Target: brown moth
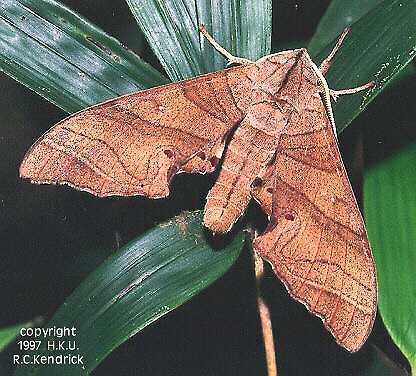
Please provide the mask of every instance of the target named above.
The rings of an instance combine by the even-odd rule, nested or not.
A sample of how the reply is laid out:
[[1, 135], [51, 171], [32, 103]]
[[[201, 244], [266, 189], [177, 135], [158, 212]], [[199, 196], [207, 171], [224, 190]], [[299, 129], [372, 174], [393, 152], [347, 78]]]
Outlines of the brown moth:
[[127, 196], [142, 195], [151, 198], [168, 197], [170, 180], [177, 173], [212, 173], [222, 159], [219, 177], [206, 198], [204, 225], [215, 233], [226, 233], [244, 212], [253, 197], [271, 219], [266, 231], [255, 239], [254, 248], [272, 267], [293, 298], [301, 302], [314, 314], [321, 318], [338, 343], [350, 351], [357, 351], [366, 340], [371, 330], [376, 313], [377, 295], [375, 268], [364, 224], [339, 153], [330, 99], [339, 95], [352, 93], [371, 87], [372, 82], [355, 89], [335, 91], [329, 89], [324, 76], [346, 33], [342, 35], [335, 48], [318, 69], [304, 48], [269, 55], [253, 62], [230, 55], [201, 27], [201, 31], [216, 48], [237, 66], [191, 79], [122, 96], [91, 107], [69, 116], [50, 129], [28, 151], [20, 167], [20, 175], [34, 183], [65, 184], [101, 197], [113, 195]]

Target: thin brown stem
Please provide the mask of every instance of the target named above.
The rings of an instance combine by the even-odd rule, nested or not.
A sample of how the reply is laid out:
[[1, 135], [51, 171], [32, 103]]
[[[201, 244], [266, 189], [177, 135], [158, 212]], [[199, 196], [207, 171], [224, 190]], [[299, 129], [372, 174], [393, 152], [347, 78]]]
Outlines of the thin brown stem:
[[265, 301], [261, 298], [261, 280], [264, 274], [264, 262], [257, 254], [253, 249], [253, 257], [256, 281], [256, 292], [258, 309], [261, 325], [264, 344], [266, 358], [267, 370], [267, 376], [277, 376], [277, 367], [273, 334], [273, 330], [271, 321], [269, 308]]

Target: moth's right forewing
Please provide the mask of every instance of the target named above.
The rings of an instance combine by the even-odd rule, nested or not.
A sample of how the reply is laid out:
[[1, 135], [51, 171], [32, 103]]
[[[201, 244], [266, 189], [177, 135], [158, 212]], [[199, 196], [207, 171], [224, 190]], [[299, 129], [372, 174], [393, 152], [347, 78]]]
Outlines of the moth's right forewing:
[[244, 67], [237, 67], [188, 80], [126, 95], [100, 104], [79, 112], [63, 120], [48, 131], [29, 149], [20, 168], [20, 175], [36, 183], [65, 184], [98, 196], [120, 195], [124, 196], [143, 195], [152, 198], [166, 197], [169, 192], [168, 184], [171, 177], [178, 172], [204, 173], [213, 171], [223, 151], [228, 134], [243, 116], [230, 87], [229, 80], [238, 81], [238, 75], [244, 75]]
[[321, 318], [338, 343], [350, 351], [357, 351], [369, 336], [375, 317], [377, 302], [377, 292], [375, 268], [363, 220], [358, 207], [341, 158], [332, 125], [320, 96], [321, 88], [319, 81], [305, 55], [305, 59], [300, 60], [286, 80], [288, 84], [280, 92], [293, 92], [291, 113], [289, 123], [279, 139], [275, 161], [262, 176], [262, 185], [253, 188], [252, 194], [270, 216], [270, 223], [264, 234], [256, 238], [253, 248], [272, 265], [273, 269], [285, 285], [292, 297], [303, 303], [313, 313]]

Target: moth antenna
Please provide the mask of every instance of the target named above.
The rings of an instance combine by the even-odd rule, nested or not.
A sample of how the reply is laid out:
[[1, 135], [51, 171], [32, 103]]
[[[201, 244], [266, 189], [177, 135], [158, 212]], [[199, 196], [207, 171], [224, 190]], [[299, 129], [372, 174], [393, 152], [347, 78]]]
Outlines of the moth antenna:
[[326, 59], [324, 59], [320, 66], [320, 70], [324, 76], [328, 72], [331, 66], [332, 62], [332, 60], [337, 52], [341, 46], [347, 35], [350, 31], [350, 27], [346, 27], [343, 31], [338, 40], [336, 44]]
[[199, 29], [201, 33], [215, 49], [223, 55], [228, 61], [227, 65], [236, 64], [240, 65], [252, 63], [252, 61], [247, 59], [234, 56], [224, 48], [210, 35], [206, 29], [204, 24], [200, 24]]

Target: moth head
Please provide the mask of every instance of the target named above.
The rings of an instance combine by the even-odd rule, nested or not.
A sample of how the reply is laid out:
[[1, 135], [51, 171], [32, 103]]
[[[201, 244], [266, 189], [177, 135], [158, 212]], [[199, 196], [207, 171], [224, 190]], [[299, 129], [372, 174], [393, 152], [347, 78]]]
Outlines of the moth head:
[[257, 70], [258, 73], [256, 78], [257, 84], [260, 84], [261, 89], [277, 98], [286, 99], [293, 98], [293, 93], [297, 93], [297, 89], [305, 78], [312, 81], [313, 83], [317, 82], [316, 76], [313, 69], [304, 69], [311, 66], [311, 60], [307, 51], [304, 47], [300, 49], [291, 50], [269, 55], [262, 58], [256, 62]]

